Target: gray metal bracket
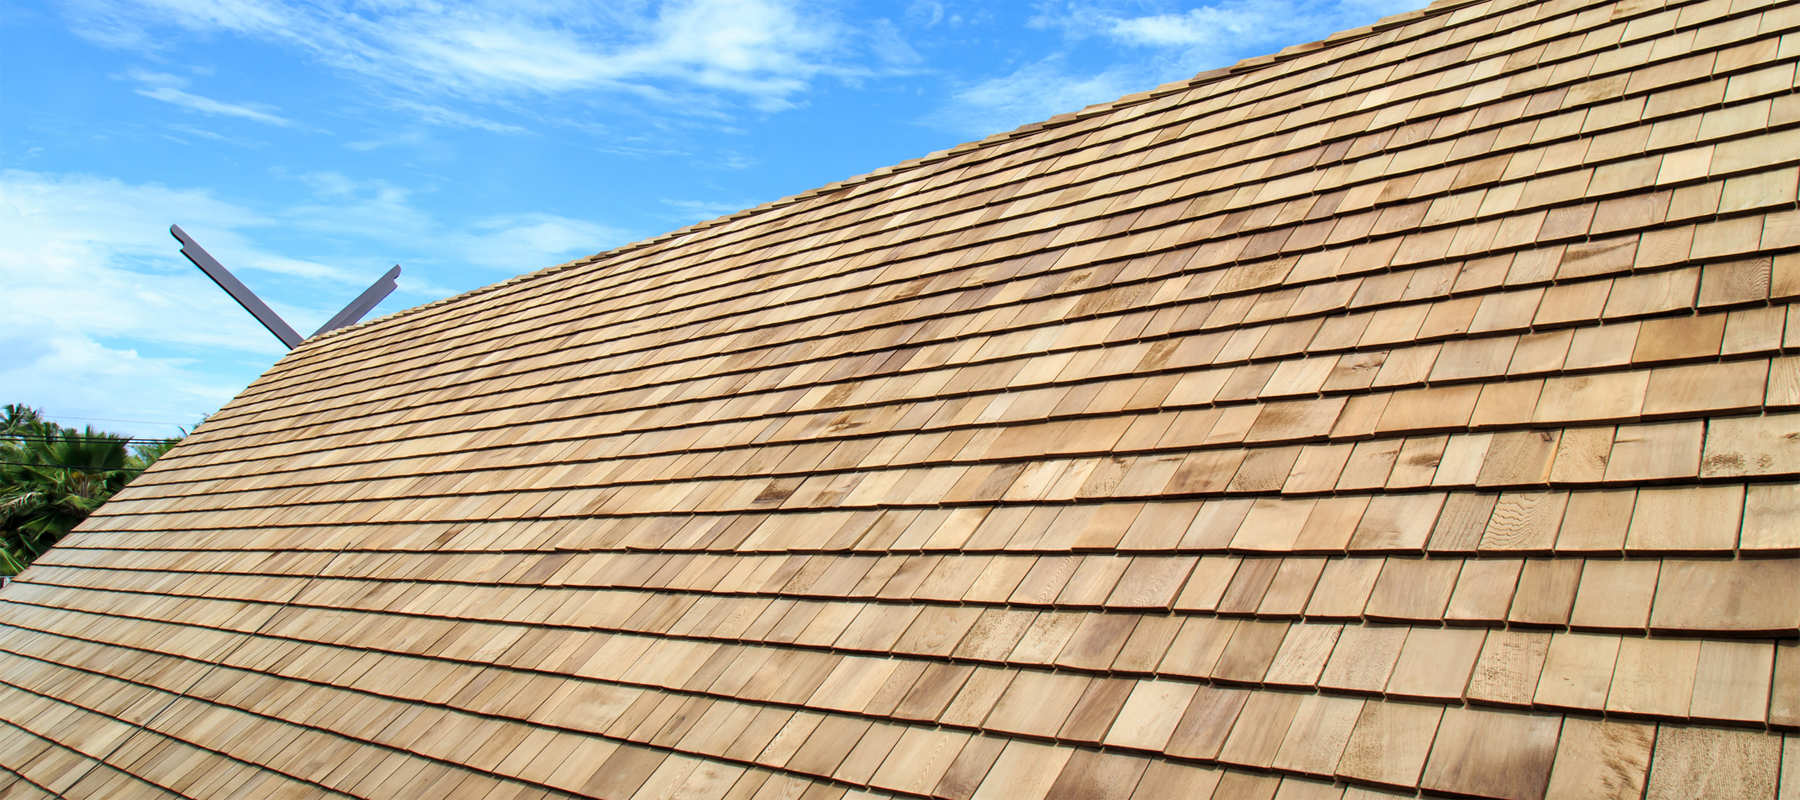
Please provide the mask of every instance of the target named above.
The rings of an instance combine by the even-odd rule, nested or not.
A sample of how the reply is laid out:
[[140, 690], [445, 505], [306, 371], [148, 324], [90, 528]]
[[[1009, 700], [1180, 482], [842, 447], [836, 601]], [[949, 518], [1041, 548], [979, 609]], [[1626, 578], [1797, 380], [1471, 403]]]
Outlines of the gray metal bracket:
[[313, 333], [313, 337], [327, 332], [355, 324], [370, 310], [380, 302], [397, 287], [397, 278], [401, 272], [401, 267], [397, 264], [348, 305]]
[[[171, 225], [170, 233], [182, 244], [181, 253], [225, 291], [291, 350], [305, 341], [301, 336], [272, 309], [177, 225]], [[315, 337], [326, 332], [354, 324], [395, 289], [402, 268], [397, 264], [342, 310], [311, 335]]]

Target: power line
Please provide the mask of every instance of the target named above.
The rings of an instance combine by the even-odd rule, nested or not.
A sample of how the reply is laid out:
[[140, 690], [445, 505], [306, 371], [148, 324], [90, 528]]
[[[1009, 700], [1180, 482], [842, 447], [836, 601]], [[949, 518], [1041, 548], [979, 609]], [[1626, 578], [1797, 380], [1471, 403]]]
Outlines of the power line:
[[24, 462], [0, 461], [0, 465], [23, 466], [68, 469], [82, 471], [96, 471], [100, 472], [111, 471], [130, 471], [141, 472], [144, 468], [124, 467], [112, 468], [70, 465]]
[[52, 442], [62, 440], [74, 440], [131, 443], [162, 443], [173, 439], [178, 441], [181, 437], [143, 438], [112, 436], [101, 434], [92, 435], [80, 434], [66, 434], [52, 435], [17, 433], [0, 433], [0, 438], [9, 438]]
[[68, 419], [86, 421], [96, 421], [117, 422], [147, 424], [172, 425], [181, 425], [181, 423], [154, 421], [99, 418], [87, 418], [71, 416], [53, 415], [57, 419]]

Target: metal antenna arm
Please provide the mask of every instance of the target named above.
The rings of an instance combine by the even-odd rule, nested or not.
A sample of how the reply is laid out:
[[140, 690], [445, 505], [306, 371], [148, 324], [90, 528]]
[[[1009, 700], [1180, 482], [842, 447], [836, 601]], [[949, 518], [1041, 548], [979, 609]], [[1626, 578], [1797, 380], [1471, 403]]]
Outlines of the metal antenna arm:
[[219, 286], [229, 294], [290, 349], [297, 347], [304, 341], [296, 331], [221, 264], [198, 244], [177, 225], [171, 225], [170, 233], [183, 245], [181, 252]]
[[401, 267], [397, 264], [336, 315], [329, 320], [311, 336], [316, 336], [340, 328], [356, 324], [365, 314], [389, 295], [397, 286], [396, 280], [401, 272]]

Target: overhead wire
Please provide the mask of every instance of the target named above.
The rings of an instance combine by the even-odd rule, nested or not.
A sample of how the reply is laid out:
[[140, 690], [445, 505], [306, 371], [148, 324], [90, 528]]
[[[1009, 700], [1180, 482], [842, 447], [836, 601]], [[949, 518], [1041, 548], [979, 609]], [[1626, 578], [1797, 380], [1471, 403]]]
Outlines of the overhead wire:
[[181, 423], [157, 421], [135, 420], [100, 418], [88, 418], [57, 415], [55, 419], [68, 419], [84, 421], [97, 421], [148, 424], [169, 425], [175, 425], [179, 426]]
[[0, 465], [41, 467], [78, 470], [79, 471], [134, 471], [141, 472], [145, 468], [125, 467], [112, 468], [27, 462], [0, 461]]
[[78, 440], [89, 441], [100, 441], [130, 443], [159, 443], [174, 439], [184, 438], [179, 436], [146, 438], [138, 437], [120, 437], [96, 434], [97, 435], [76, 434], [49, 436], [38, 434], [8, 433], [0, 433], [0, 439], [9, 438], [36, 441]]
[[[69, 434], [48, 435], [25, 433], [0, 433], [0, 439], [13, 439], [38, 442], [48, 442], [78, 440], [89, 442], [104, 442], [124, 444], [163, 444], [172, 439], [179, 439], [184, 437], [150, 438], [120, 437], [103, 435]], [[142, 472], [143, 468], [125, 467], [112, 468], [35, 462], [0, 461], [0, 465], [38, 467], [84, 471], [125, 471]]]

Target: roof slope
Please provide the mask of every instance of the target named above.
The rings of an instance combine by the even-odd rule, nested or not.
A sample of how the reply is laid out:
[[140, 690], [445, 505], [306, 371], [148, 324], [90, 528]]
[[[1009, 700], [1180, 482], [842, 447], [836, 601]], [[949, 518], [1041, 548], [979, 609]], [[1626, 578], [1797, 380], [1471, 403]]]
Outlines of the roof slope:
[[728, 798], [1340, 798], [1443, 793], [1489, 797], [1771, 798], [1800, 791], [1800, 466], [1800, 275], [1799, 5], [1740, 0], [1491, 2], [1434, 8], [1062, 118], [302, 345], [0, 595], [0, 760], [15, 795]]

